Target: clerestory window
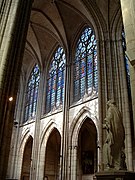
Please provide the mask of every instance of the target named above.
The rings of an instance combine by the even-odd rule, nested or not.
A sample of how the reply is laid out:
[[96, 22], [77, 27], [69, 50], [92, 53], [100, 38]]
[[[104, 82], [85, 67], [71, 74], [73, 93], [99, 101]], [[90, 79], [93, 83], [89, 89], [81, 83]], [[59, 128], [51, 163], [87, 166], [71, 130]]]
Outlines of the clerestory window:
[[78, 101], [79, 99], [83, 98], [85, 94], [88, 96], [89, 96], [98, 91], [98, 82], [97, 63], [97, 47], [96, 38], [93, 30], [89, 27], [86, 27], [81, 34], [76, 46], [76, 49], [74, 63], [74, 91], [74, 101]]
[[127, 79], [128, 85], [129, 90], [130, 88], [130, 78], [129, 65], [128, 63], [130, 62], [128, 62], [129, 60], [129, 59], [126, 53], [126, 45], [125, 32], [123, 27], [122, 32], [122, 44], [124, 57], [126, 72]]
[[62, 107], [64, 98], [64, 80], [65, 64], [66, 60], [65, 53], [62, 47], [58, 47], [54, 54], [49, 68], [47, 82], [46, 100], [46, 113], [47, 113], [54, 110]]
[[35, 116], [36, 112], [37, 102], [38, 92], [40, 77], [40, 71], [38, 65], [36, 64], [33, 69], [28, 80], [26, 92], [25, 101], [25, 106], [24, 121], [25, 123], [29, 118], [33, 118]]

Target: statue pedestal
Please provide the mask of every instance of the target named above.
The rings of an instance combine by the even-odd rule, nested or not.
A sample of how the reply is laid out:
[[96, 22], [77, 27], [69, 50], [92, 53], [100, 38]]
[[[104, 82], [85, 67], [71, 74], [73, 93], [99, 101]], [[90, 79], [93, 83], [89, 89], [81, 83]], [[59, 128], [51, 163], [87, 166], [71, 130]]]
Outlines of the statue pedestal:
[[123, 171], [119, 170], [121, 171], [105, 171], [96, 173], [95, 175], [97, 179], [98, 180], [135, 180], [135, 172]]

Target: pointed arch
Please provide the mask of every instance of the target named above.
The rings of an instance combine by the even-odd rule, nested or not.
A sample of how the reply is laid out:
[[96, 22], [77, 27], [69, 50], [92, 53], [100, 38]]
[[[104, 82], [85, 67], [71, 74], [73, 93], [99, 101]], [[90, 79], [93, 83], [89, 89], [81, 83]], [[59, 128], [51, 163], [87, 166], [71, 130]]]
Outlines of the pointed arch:
[[97, 121], [98, 121], [97, 117], [94, 114], [90, 108], [86, 106], [84, 106], [77, 114], [73, 120], [73, 121], [70, 127], [69, 144], [69, 155], [70, 159], [69, 164], [70, 162], [69, 166], [71, 166], [70, 172], [71, 176], [71, 179], [74, 179], [74, 177], [77, 177], [77, 161], [78, 163], [77, 157], [79, 146], [79, 136], [81, 128], [85, 122], [86, 120], [87, 122], [87, 123], [91, 124], [94, 129], [95, 133], [95, 149], [99, 138], [99, 125]]
[[[98, 125], [99, 127], [98, 123], [98, 119], [89, 107], [85, 106], [76, 114], [76, 116], [74, 118], [70, 127], [70, 134], [69, 141], [71, 146], [73, 146], [74, 143], [74, 146], [77, 146], [78, 137], [80, 129], [86, 118], [88, 118], [92, 120], [97, 130], [97, 133], [99, 128]], [[72, 142], [73, 141], [75, 142]]]
[[59, 132], [60, 136], [61, 134], [54, 120], [52, 118], [49, 122], [44, 128], [41, 134], [40, 138], [39, 149], [38, 160], [39, 164], [37, 170], [38, 168], [37, 173], [37, 179], [43, 179], [44, 175], [45, 158], [45, 155], [47, 143], [50, 136], [53, 130], [55, 129]]
[[32, 135], [31, 134], [29, 129], [26, 129], [23, 134], [20, 141], [18, 152], [17, 151], [18, 157], [17, 161], [18, 165], [15, 167], [17, 167], [16, 170], [15, 175], [16, 173], [16, 178], [17, 176], [19, 180], [21, 176], [22, 163], [23, 161], [23, 155], [25, 147], [29, 139], [32, 138], [33, 139]]
[[27, 141], [25, 145], [24, 151], [23, 154], [22, 166], [21, 171], [21, 179], [30, 178], [30, 171], [31, 167], [32, 155], [33, 139], [31, 136], [30, 136]]
[[[52, 130], [55, 128], [59, 131], [57, 128], [57, 124], [56, 124], [54, 119], [51, 119], [44, 128], [41, 133], [40, 138], [40, 149], [42, 145], [45, 138], [46, 140], [48, 139], [49, 135], [50, 133], [51, 135]], [[47, 136], [45, 136], [46, 134], [47, 132]], [[46, 139], [46, 138], [47, 138], [47, 139]]]

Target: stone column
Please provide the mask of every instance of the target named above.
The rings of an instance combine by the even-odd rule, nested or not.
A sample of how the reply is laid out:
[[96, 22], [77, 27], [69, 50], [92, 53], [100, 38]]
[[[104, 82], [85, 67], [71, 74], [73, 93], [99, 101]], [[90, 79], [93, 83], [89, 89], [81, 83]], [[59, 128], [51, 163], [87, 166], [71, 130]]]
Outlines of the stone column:
[[[106, 56], [105, 47], [106, 45], [104, 40], [98, 39], [97, 41], [98, 57], [98, 78], [98, 101], [99, 117], [99, 127], [98, 148], [98, 171], [102, 171], [103, 169], [103, 137], [103, 130], [102, 125], [105, 114], [105, 109], [104, 112], [102, 107], [105, 107], [105, 104], [107, 100], [108, 94], [108, 89], [107, 85], [105, 87], [105, 84], [107, 84], [107, 73], [106, 67], [107, 65], [106, 60]], [[105, 95], [102, 94], [105, 93]], [[104, 98], [102, 97], [105, 96]]]
[[133, 110], [134, 124], [134, 137], [135, 135], [135, 1], [133, 0], [121, 0], [121, 6], [123, 19], [125, 34], [126, 34], [126, 38], [127, 54], [129, 58], [131, 66], [130, 71], [131, 80], [130, 78], [131, 85], [132, 101]]
[[[35, 180], [39, 178], [38, 176], [39, 174], [38, 175], [39, 168], [38, 170], [39, 164], [39, 156], [38, 158], [39, 150], [40, 134], [40, 124], [42, 123], [40, 123], [42, 112], [43, 99], [44, 89], [44, 76], [45, 78], [43, 71], [42, 73], [42, 69], [41, 68], [40, 75], [40, 80], [38, 93], [38, 97], [37, 108], [35, 124], [35, 129], [33, 141], [32, 154], [32, 159], [30, 175], [30, 180]], [[45, 161], [45, 159], [42, 160]], [[43, 168], [44, 170], [44, 167]]]
[[[0, 179], [5, 179], [6, 175], [8, 161], [10, 144], [11, 137], [13, 124], [13, 118], [16, 96], [18, 87], [19, 77], [21, 70], [21, 65], [25, 42], [27, 29], [28, 27], [28, 23], [30, 15], [30, 11], [32, 4], [32, 0], [2, 0], [0, 4], [0, 29], [1, 27], [0, 36]], [[8, 100], [11, 95], [13, 97], [13, 101], [11, 102]]]
[[132, 101], [133, 115], [134, 129], [134, 140], [135, 138], [135, 61], [134, 64], [129, 64], [130, 73], [130, 77], [131, 91]]
[[[120, 96], [118, 97], [121, 97], [119, 101], [121, 109], [120, 110], [122, 113], [123, 111], [123, 122], [125, 129], [125, 145], [126, 161], [128, 170], [133, 170], [132, 158], [132, 146], [131, 129], [130, 111], [129, 105], [129, 101], [127, 85], [127, 79], [125, 71], [125, 63], [122, 44], [122, 39], [118, 40], [116, 40], [116, 44], [114, 40], [113, 44], [114, 42], [115, 55], [117, 64], [116, 68], [118, 72], [117, 73], [117, 80], [119, 83], [119, 87], [118, 85]], [[120, 92], [120, 88], [121, 86], [121, 90]]]
[[73, 146], [72, 149], [72, 157], [71, 161], [72, 159], [71, 168], [71, 180], [77, 180], [77, 153], [78, 147], [77, 146]]
[[[15, 111], [16, 111], [14, 115], [15, 120], [14, 125], [12, 132], [12, 137], [10, 151], [8, 163], [8, 168], [6, 177], [10, 179], [17, 179], [18, 167], [17, 168], [18, 162], [18, 143], [20, 136], [19, 134], [20, 130], [21, 118], [22, 114], [23, 100], [25, 89], [25, 85], [24, 81], [25, 81], [23, 77], [20, 78], [21, 83], [19, 83], [19, 89], [17, 94], [17, 98], [16, 101], [17, 107], [15, 107]], [[19, 155], [20, 157], [20, 154]]]
[[[123, 114], [123, 121], [125, 125], [126, 131], [126, 140], [129, 144], [126, 144], [126, 149], [128, 156], [128, 165], [128, 169], [132, 171], [131, 148], [131, 133], [129, 125], [129, 120], [130, 122], [129, 116], [129, 112], [128, 103], [127, 98], [128, 100], [127, 93], [126, 84], [126, 79], [124, 75], [125, 74], [124, 65], [120, 64], [120, 60], [117, 53], [118, 53], [119, 49], [116, 52], [117, 43], [117, 39], [112, 39], [112, 35], [111, 37], [107, 32], [105, 39], [106, 40], [101, 43], [101, 41], [99, 45], [100, 49], [103, 45], [105, 50], [104, 56], [102, 60], [104, 63], [103, 65], [101, 61], [99, 64], [99, 70], [100, 74], [99, 79], [99, 90], [101, 90], [100, 95], [99, 93], [99, 98], [101, 98], [101, 102], [103, 103], [108, 100], [111, 99], [115, 99], [116, 102], [119, 109]], [[108, 107], [103, 104], [105, 106], [101, 106], [102, 114], [99, 114], [99, 119], [102, 117], [101, 120], [105, 117], [104, 115], [106, 114], [105, 111], [107, 112], [107, 108]], [[103, 133], [103, 142], [104, 142], [106, 135], [104, 130]], [[100, 113], [100, 107], [99, 109], [99, 113]]]
[[[60, 176], [60, 180], [67, 179], [68, 179], [68, 159], [69, 153], [68, 155], [69, 133], [69, 99], [70, 95], [69, 94], [70, 90], [69, 87], [70, 87], [69, 83], [70, 77], [69, 79], [70, 75], [70, 64], [66, 64], [65, 75], [65, 87], [64, 85], [65, 89], [64, 94], [65, 95], [64, 99], [63, 108], [63, 126], [61, 144], [61, 155], [62, 157], [60, 167], [60, 172], [61, 170]], [[70, 56], [69, 54], [65, 57], [67, 57], [67, 62], [71, 61], [70, 60]]]

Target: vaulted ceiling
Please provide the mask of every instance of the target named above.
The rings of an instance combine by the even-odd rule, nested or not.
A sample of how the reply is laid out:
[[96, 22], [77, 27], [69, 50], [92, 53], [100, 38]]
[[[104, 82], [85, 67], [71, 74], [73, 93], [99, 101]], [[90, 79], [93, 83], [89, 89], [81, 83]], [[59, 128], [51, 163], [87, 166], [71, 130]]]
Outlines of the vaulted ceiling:
[[119, 0], [34, 0], [32, 8], [27, 38], [24, 56], [23, 65], [23, 69], [27, 69], [30, 64], [37, 62], [42, 66], [47, 64], [51, 54], [56, 46], [56, 45], [60, 44], [62, 46], [66, 49], [70, 48], [75, 39], [76, 35], [81, 27], [85, 24], [89, 24], [95, 27], [97, 24], [99, 19], [102, 19], [100, 23], [98, 23], [107, 28], [116, 15], [120, 8]]

